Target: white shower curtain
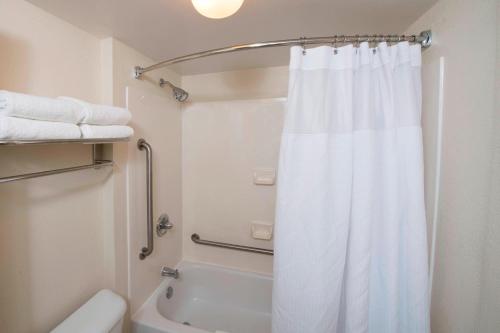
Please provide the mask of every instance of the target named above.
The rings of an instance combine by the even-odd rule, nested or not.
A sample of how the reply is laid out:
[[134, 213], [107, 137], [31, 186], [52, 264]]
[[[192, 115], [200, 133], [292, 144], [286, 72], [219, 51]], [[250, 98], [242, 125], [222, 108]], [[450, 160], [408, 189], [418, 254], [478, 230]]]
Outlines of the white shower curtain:
[[382, 43], [372, 50], [365, 42], [355, 49], [351, 44], [335, 50], [326, 46], [308, 49], [304, 55], [301, 47], [292, 47], [291, 54], [288, 105], [280, 152], [274, 268], [273, 303], [273, 333], [425, 333], [430, 331], [427, 288], [428, 278], [427, 249], [423, 184], [422, 134], [420, 125], [421, 109], [420, 46], [404, 42], [393, 46]]

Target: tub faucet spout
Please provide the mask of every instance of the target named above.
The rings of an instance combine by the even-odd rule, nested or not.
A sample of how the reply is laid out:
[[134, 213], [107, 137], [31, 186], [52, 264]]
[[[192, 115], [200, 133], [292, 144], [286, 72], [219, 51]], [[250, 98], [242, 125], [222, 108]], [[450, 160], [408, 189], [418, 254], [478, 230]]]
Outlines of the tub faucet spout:
[[173, 277], [174, 279], [178, 279], [179, 275], [179, 271], [177, 269], [173, 269], [168, 267], [163, 267], [161, 271], [161, 276], [168, 277]]

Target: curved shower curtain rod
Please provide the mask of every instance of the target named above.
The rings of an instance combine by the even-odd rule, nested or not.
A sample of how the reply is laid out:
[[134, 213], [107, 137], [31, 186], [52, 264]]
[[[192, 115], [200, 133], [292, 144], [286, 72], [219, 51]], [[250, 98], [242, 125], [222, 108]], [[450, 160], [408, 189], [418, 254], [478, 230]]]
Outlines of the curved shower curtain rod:
[[432, 34], [431, 30], [426, 30], [417, 35], [380, 35], [376, 34], [368, 35], [338, 35], [327, 37], [318, 37], [281, 40], [229, 46], [190, 54], [162, 61], [156, 64], [146, 67], [136, 66], [134, 69], [134, 77], [139, 80], [144, 73], [168, 66], [174, 64], [196, 59], [221, 54], [263, 48], [287, 46], [297, 45], [302, 46], [318, 44], [341, 44], [350, 43], [373, 42], [397, 42], [406, 41], [414, 43], [420, 43], [424, 49], [431, 46], [432, 40]]

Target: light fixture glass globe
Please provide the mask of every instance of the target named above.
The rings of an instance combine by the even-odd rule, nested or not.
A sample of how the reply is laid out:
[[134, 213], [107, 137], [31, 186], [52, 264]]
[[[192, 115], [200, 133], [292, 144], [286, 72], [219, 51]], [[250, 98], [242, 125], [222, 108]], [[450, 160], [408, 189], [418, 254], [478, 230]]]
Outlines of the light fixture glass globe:
[[232, 15], [238, 11], [242, 4], [243, 4], [244, 0], [192, 0], [192, 4], [199, 13], [209, 18], [215, 19], [219, 19], [227, 17]]

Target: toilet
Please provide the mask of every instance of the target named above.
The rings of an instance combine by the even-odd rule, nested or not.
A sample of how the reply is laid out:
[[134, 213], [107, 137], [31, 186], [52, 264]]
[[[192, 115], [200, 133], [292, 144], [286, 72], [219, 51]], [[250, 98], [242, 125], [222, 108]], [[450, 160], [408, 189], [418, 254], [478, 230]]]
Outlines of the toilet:
[[104, 289], [96, 294], [55, 328], [50, 333], [122, 333], [123, 320], [126, 309], [126, 304], [124, 299], [110, 290]]

